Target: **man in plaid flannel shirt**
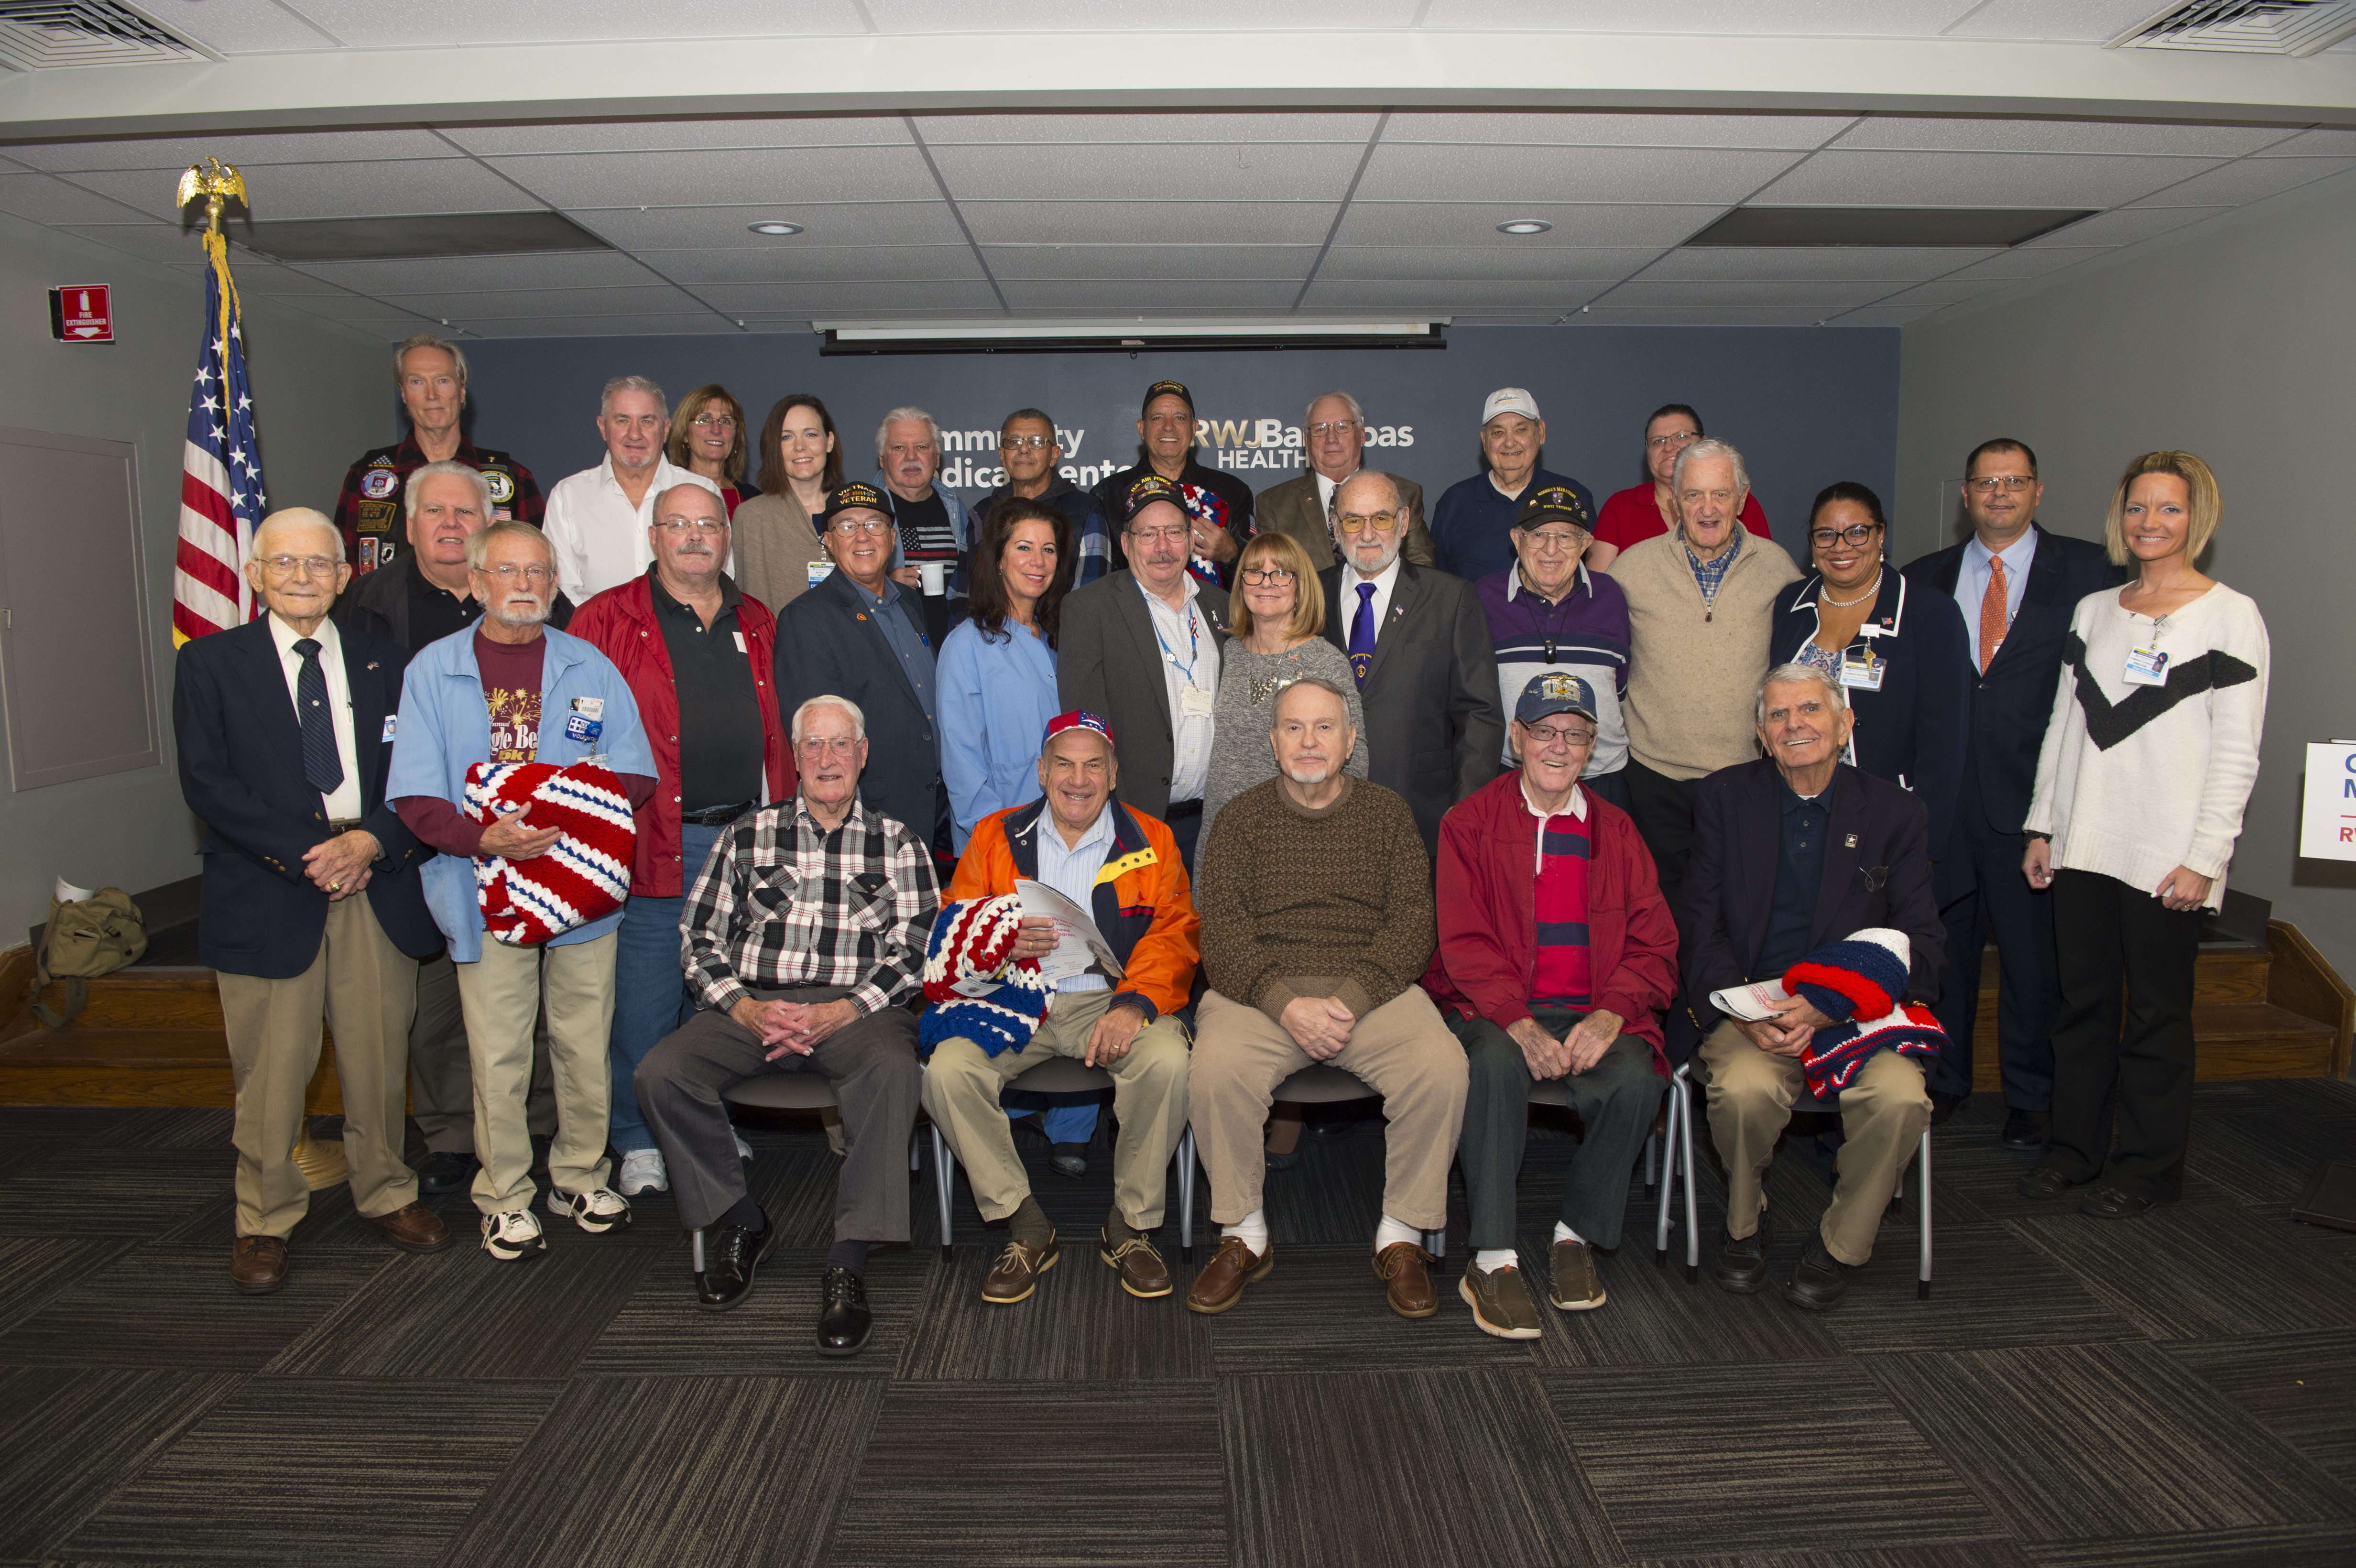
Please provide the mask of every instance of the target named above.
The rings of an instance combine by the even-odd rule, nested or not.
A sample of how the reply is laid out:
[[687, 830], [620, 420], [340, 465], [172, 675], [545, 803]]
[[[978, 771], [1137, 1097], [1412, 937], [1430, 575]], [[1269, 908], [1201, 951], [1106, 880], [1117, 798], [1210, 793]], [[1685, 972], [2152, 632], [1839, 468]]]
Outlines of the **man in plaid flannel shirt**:
[[940, 900], [929, 850], [905, 826], [862, 805], [856, 787], [869, 752], [862, 713], [846, 699], [821, 695], [800, 705], [790, 722], [800, 781], [798, 795], [738, 818], [721, 837], [689, 894], [682, 920], [687, 981], [705, 1010], [654, 1047], [634, 1078], [641, 1109], [661, 1145], [682, 1224], [696, 1234], [698, 1305], [724, 1311], [744, 1300], [777, 1233], [745, 1187], [722, 1092], [764, 1072], [818, 1072], [834, 1085], [848, 1151], [838, 1183], [835, 1241], [822, 1269], [819, 1353], [848, 1357], [864, 1347], [872, 1324], [862, 1274], [871, 1245], [908, 1239], [909, 1171], [905, 1156], [919, 1100], [916, 1018], [905, 1004], [919, 995], [926, 946]]

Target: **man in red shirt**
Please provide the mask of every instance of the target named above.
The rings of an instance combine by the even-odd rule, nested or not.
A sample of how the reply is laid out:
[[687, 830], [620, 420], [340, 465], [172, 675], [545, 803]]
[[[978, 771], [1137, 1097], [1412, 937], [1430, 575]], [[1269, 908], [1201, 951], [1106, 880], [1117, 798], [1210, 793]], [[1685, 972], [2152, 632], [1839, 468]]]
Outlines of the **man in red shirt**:
[[[1699, 415], [1687, 404], [1672, 403], [1656, 410], [1645, 425], [1644, 459], [1652, 481], [1614, 493], [1602, 506], [1584, 562], [1590, 571], [1607, 571], [1617, 555], [1633, 544], [1671, 531], [1676, 521], [1672, 479], [1676, 459], [1685, 447], [1706, 434]], [[1746, 495], [1740, 520], [1746, 530], [1761, 538], [1772, 538], [1755, 493]]]

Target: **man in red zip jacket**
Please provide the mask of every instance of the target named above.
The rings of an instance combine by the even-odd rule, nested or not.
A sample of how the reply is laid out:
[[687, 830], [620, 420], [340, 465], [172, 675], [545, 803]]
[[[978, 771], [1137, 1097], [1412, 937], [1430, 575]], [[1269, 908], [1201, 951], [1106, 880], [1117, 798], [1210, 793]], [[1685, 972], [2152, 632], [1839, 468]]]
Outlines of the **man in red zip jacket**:
[[1473, 1255], [1459, 1288], [1483, 1331], [1508, 1339], [1539, 1338], [1539, 1317], [1519, 1276], [1515, 1242], [1515, 1191], [1533, 1082], [1561, 1080], [1585, 1128], [1549, 1250], [1549, 1300], [1561, 1311], [1590, 1310], [1606, 1300], [1591, 1252], [1620, 1244], [1632, 1164], [1660, 1104], [1666, 1074], [1658, 1014], [1676, 996], [1677, 935], [1650, 856], [1627, 814], [1577, 784], [1594, 745], [1598, 704], [1583, 678], [1555, 671], [1533, 677], [1518, 699], [1510, 733], [1522, 764], [1455, 805], [1441, 821], [1438, 879], [1440, 948], [1422, 982], [1467, 1052], [1469, 1085], [1459, 1154], [1467, 1186]]
[[774, 688], [774, 617], [759, 601], [742, 595], [724, 570], [731, 548], [730, 527], [721, 496], [701, 485], [676, 485], [655, 497], [649, 529], [654, 561], [646, 574], [594, 596], [576, 612], [569, 631], [596, 645], [619, 668], [635, 698], [658, 764], [659, 787], [636, 814], [637, 834], [630, 898], [619, 928], [611, 1043], [610, 1142], [623, 1160], [616, 1186], [626, 1196], [669, 1188], [661, 1150], [638, 1105], [634, 1085], [636, 1068], [659, 1041], [691, 1018], [696, 1007], [685, 981], [680, 929], [686, 890], [728, 823], [770, 801], [791, 798], [797, 775]]

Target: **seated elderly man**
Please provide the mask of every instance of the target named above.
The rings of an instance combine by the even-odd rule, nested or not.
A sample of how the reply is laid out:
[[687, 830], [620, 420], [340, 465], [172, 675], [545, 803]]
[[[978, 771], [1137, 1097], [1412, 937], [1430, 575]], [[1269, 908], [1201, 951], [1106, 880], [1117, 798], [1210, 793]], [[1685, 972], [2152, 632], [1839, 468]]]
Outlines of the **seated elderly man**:
[[1451, 809], [1442, 822], [1438, 879], [1440, 951], [1423, 981], [1465, 1050], [1470, 1077], [1460, 1155], [1471, 1209], [1473, 1259], [1459, 1287], [1481, 1330], [1504, 1339], [1537, 1339], [1539, 1318], [1516, 1268], [1515, 1193], [1533, 1082], [1560, 1081], [1584, 1128], [1549, 1249], [1550, 1303], [1562, 1311], [1590, 1310], [1607, 1299], [1590, 1250], [1619, 1246], [1633, 1163], [1658, 1110], [1665, 1074], [1658, 1015], [1676, 995], [1676, 932], [1648, 853], [1626, 813], [1580, 784], [1604, 710], [1588, 680], [1561, 671], [1532, 677], [1519, 694], [1510, 734], [1521, 764]]
[[1274, 1266], [1269, 1227], [1261, 1203], [1265, 1160], [1262, 1129], [1280, 1083], [1315, 1061], [1350, 1072], [1384, 1097], [1388, 1124], [1386, 1185], [1373, 1264], [1395, 1312], [1425, 1318], [1439, 1310], [1420, 1234], [1446, 1224], [1447, 1180], [1466, 1100], [1466, 1060], [1418, 981], [1435, 949], [1430, 870], [1413, 814], [1400, 795], [1343, 771], [1355, 741], [1343, 690], [1314, 675], [1287, 686], [1273, 706], [1271, 741], [1280, 773], [1222, 807], [1201, 898], [1205, 965], [1212, 988], [1203, 998], [1192, 1076], [1194, 1127], [1222, 1232], [1216, 1253], [1189, 1289], [1188, 1307], [1205, 1314], [1226, 1311]]
[[[1867, 928], [1895, 928], [1911, 944], [1910, 1001], [1935, 1001], [1944, 938], [1932, 890], [1925, 807], [1908, 791], [1840, 763], [1854, 721], [1840, 688], [1812, 666], [1787, 663], [1768, 671], [1756, 697], [1757, 735], [1767, 757], [1711, 773], [1696, 790], [1696, 842], [1682, 899], [1684, 1000], [1671, 1022], [1671, 1055], [1681, 1061], [1697, 1051], [1708, 1072], [1708, 1123], [1729, 1178], [1728, 1228], [1714, 1278], [1730, 1292], [1755, 1293], [1767, 1280], [1764, 1178], [1775, 1144], [1804, 1087], [1801, 1058], [1814, 1032], [1837, 1022], [1797, 996], [1762, 1022], [1737, 1020], [1710, 1005], [1713, 991], [1779, 978], [1818, 946]], [[1783, 1289], [1787, 1301], [1816, 1311], [1832, 1307], [1847, 1289], [1848, 1272], [1869, 1261], [1884, 1210], [1931, 1115], [1921, 1065], [1892, 1051], [1869, 1055], [1838, 1099], [1844, 1131], [1833, 1201]]]
[[1015, 893], [1017, 879], [1041, 882], [1087, 910], [1119, 967], [1117, 988], [1100, 964], [1050, 959], [1064, 941], [1053, 919], [1023, 919], [1012, 956], [1038, 960], [1055, 989], [1026, 1042], [1001, 1037], [993, 1049], [961, 1033], [937, 1040], [923, 1085], [924, 1106], [962, 1161], [985, 1219], [1008, 1220], [1012, 1239], [984, 1282], [983, 1300], [1002, 1306], [1026, 1299], [1060, 1254], [1055, 1231], [1030, 1189], [999, 1094], [1007, 1083], [1053, 1057], [1076, 1059], [1111, 1073], [1119, 1129], [1114, 1155], [1115, 1199], [1101, 1230], [1099, 1254], [1131, 1296], [1158, 1299], [1174, 1289], [1169, 1269], [1149, 1239], [1162, 1222], [1167, 1168], [1187, 1123], [1187, 1042], [1174, 1014], [1187, 1004], [1198, 957], [1197, 920], [1175, 838], [1164, 823], [1118, 801], [1115, 740], [1102, 718], [1073, 710], [1048, 720], [1037, 769], [1044, 799], [991, 814], [979, 823], [953, 875], [948, 896], [951, 905]]
[[824, 1356], [853, 1356], [865, 1346], [873, 1324], [862, 1276], [871, 1246], [908, 1239], [908, 1146], [917, 1102], [916, 1019], [905, 1005], [918, 987], [926, 936], [939, 908], [929, 849], [907, 827], [860, 803], [856, 791], [868, 750], [862, 712], [841, 697], [818, 696], [796, 709], [789, 728], [799, 767], [799, 793], [730, 823], [693, 882], [681, 921], [686, 977], [703, 1011], [655, 1044], [634, 1073], [637, 1100], [659, 1143], [683, 1227], [698, 1235], [697, 1304], [725, 1312], [743, 1302], [777, 1237], [766, 1213], [747, 1191], [723, 1091], [761, 1072], [817, 1072], [834, 1085], [845, 1134], [846, 1157], [838, 1179], [834, 1242], [823, 1265], [817, 1349]]

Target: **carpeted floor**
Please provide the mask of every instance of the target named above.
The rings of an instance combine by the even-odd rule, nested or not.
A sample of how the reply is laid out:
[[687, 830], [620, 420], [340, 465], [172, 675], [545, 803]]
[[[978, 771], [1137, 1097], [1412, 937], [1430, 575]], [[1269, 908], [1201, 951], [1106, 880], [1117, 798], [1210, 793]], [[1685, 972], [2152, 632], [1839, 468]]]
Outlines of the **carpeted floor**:
[[[930, 1161], [915, 1191], [916, 1244], [873, 1261], [876, 1339], [856, 1361], [822, 1362], [809, 1349], [836, 1163], [811, 1122], [752, 1127], [753, 1178], [786, 1241], [744, 1308], [718, 1317], [695, 1311], [670, 1200], [649, 1194], [630, 1234], [597, 1239], [552, 1224], [551, 1255], [529, 1265], [496, 1265], [477, 1250], [464, 1197], [441, 1203], [463, 1243], [429, 1258], [395, 1253], [331, 1190], [295, 1235], [289, 1287], [258, 1299], [230, 1290], [228, 1112], [0, 1110], [0, 1563], [606, 1564], [1236, 1564], [1245, 1568], [1482, 1568], [1589, 1563], [2069, 1567], [2356, 1563], [2356, 1236], [2291, 1222], [2287, 1207], [2319, 1156], [2356, 1157], [2356, 1085], [2290, 1080], [2201, 1086], [2186, 1200], [2123, 1224], [2017, 1199], [1989, 1095], [1935, 1134], [1937, 1287], [1916, 1299], [1912, 1204], [1837, 1313], [1819, 1317], [1708, 1282], [1720, 1191], [1704, 1166], [1704, 1278], [1653, 1264], [1651, 1206], [1633, 1192], [1628, 1243], [1602, 1264], [1610, 1302], [1517, 1345], [1481, 1336], [1453, 1292], [1462, 1250], [1447, 1260], [1441, 1315], [1419, 1324], [1392, 1317], [1367, 1263], [1380, 1187], [1380, 1124], [1311, 1150], [1268, 1187], [1278, 1271], [1224, 1317], [1124, 1297], [1088, 1243], [1110, 1194], [1107, 1157], [1078, 1184], [1045, 1173], [1044, 1145], [1025, 1145], [1067, 1250], [1031, 1302], [991, 1308], [978, 1290], [998, 1245], [958, 1183], [952, 1253], [939, 1250]], [[1811, 1139], [1787, 1139], [1771, 1182], [1780, 1273], [1828, 1194]], [[1523, 1174], [1524, 1256], [1539, 1272], [1571, 1136], [1542, 1127]], [[1163, 1248], [1177, 1266], [1175, 1201]]]

